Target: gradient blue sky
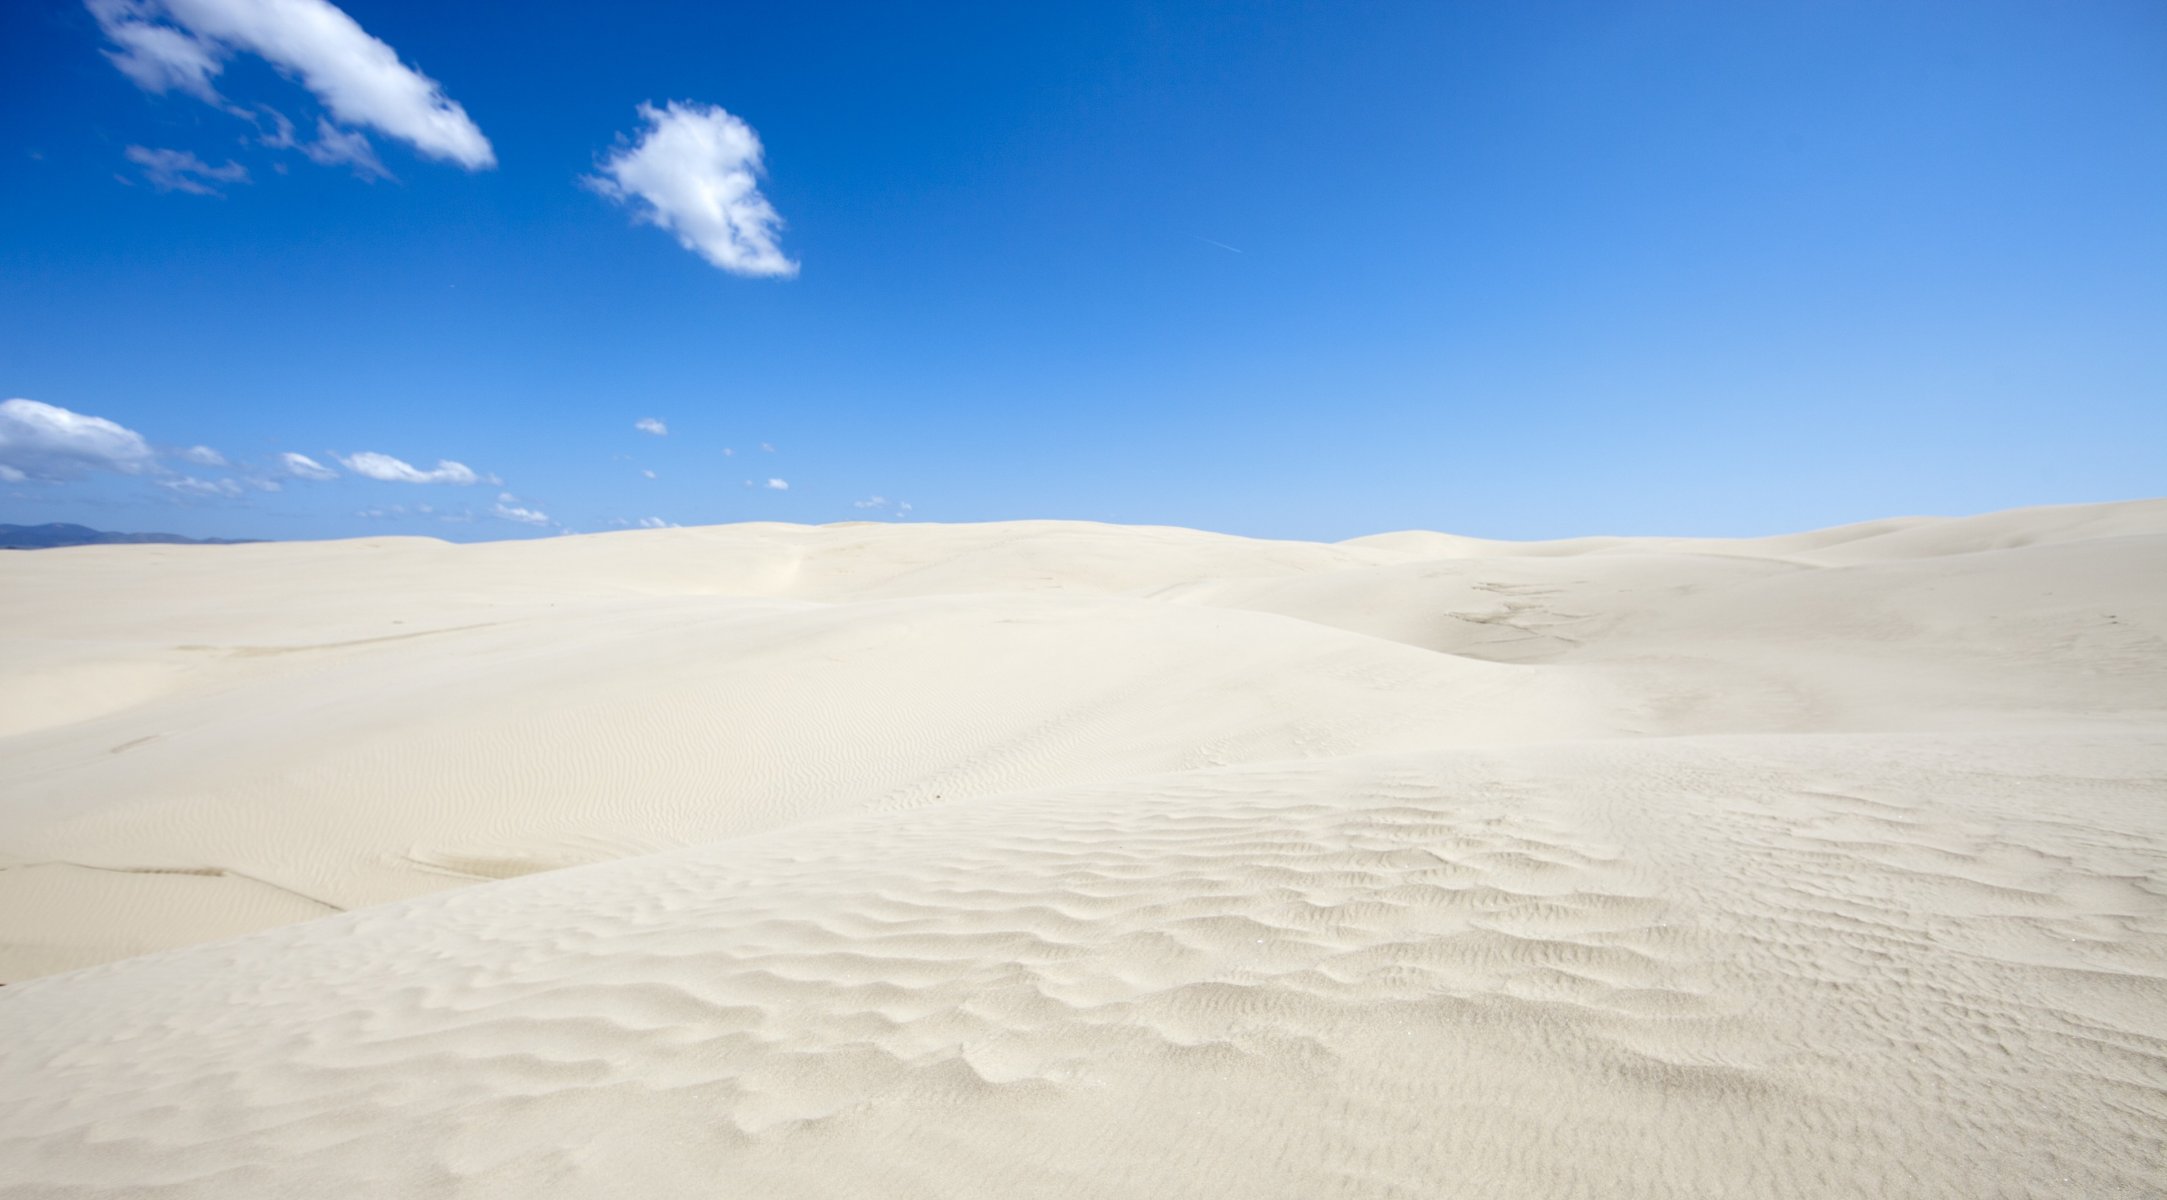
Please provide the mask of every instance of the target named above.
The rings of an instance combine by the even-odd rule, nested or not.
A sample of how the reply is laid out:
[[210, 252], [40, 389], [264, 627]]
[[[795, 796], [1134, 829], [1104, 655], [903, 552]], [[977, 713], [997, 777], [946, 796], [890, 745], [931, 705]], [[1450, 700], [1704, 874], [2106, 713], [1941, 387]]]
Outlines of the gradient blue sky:
[[[114, 67], [97, 18], [79, 3], [0, 5], [0, 392], [124, 425], [158, 453], [120, 469], [66, 462], [0, 485], [0, 520], [278, 538], [407, 532], [462, 539], [603, 530], [625, 521], [1088, 518], [1322, 539], [1416, 526], [1508, 538], [1603, 533], [1756, 534], [1880, 516], [2158, 495], [2167, 476], [2167, 6], [2145, 3], [741, 5], [693, 2], [551, 5], [347, 0], [340, 7], [467, 112], [497, 160], [473, 171], [367, 129], [388, 180], [264, 145], [256, 124], [179, 91], [151, 94]], [[640, 104], [718, 105], [758, 130], [789, 279], [722, 271], [581, 179], [642, 128]], [[272, 106], [308, 131], [324, 109], [304, 83], [237, 49], [216, 84], [228, 107]], [[177, 150], [248, 172], [207, 195], [155, 187], [128, 150]], [[359, 452], [465, 464], [502, 485], [377, 482], [340, 464]], [[279, 472], [286, 451], [340, 470], [322, 483]], [[236, 497], [176, 491], [178, 479], [236, 480]], [[209, 469], [172, 454], [200, 444], [231, 464]], [[549, 524], [499, 519], [504, 503]]]

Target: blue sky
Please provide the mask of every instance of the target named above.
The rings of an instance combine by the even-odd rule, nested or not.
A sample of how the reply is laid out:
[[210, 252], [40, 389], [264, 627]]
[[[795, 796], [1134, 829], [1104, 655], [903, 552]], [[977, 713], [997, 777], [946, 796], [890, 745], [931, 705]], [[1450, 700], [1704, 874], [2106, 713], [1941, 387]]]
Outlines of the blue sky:
[[2160, 495], [2167, 472], [2167, 9], [2153, 3], [729, 5], [104, 0], [0, 5], [0, 398], [24, 400], [0, 413], [0, 520], [274, 538], [413, 533], [463, 540], [598, 531], [643, 521], [1096, 519], [1324, 539], [1413, 526], [1508, 537], [1609, 533], [1753, 534], [1888, 515]]

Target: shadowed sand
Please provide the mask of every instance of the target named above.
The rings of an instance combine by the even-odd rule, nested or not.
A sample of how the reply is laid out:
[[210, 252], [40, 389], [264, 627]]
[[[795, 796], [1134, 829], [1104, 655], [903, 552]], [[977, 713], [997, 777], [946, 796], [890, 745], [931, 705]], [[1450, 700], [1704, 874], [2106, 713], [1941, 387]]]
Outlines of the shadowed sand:
[[1602, 538], [1518, 545], [1411, 531], [1325, 545], [1089, 524], [698, 528], [467, 547], [414, 539], [224, 547], [103, 547], [0, 556], [0, 1194], [29, 1196], [546, 1195], [1323, 1197], [2147, 1196], [2167, 1190], [2167, 501], [1876, 523], [1752, 541]]

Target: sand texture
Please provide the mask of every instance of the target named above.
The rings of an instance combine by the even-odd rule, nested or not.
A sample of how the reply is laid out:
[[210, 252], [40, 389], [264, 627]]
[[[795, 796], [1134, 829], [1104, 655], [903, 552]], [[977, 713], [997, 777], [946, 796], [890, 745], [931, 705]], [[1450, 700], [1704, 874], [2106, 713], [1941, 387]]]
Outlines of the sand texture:
[[0, 1194], [9, 1197], [1710, 1197], [2156, 1197], [2167, 1195], [2167, 500], [1897, 520], [1756, 540], [1598, 538], [1514, 544], [1411, 531], [1324, 545], [1076, 523], [712, 527], [464, 546], [414, 539], [205, 547], [127, 546], [0, 554]]

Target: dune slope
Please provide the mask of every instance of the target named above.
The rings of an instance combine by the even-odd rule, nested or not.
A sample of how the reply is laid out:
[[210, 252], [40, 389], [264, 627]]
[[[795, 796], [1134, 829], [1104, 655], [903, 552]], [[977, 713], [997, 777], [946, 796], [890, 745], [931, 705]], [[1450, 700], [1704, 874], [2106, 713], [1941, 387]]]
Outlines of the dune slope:
[[741, 526], [463, 547], [418, 540], [256, 546], [91, 548], [0, 558], [8, 679], [0, 733], [0, 1194], [34, 1196], [434, 1195], [2089, 1196], [2167, 1193], [2167, 503], [2146, 502], [1888, 522], [1763, 540], [1595, 539], [1517, 545], [1411, 532], [1324, 546], [1062, 523], [910, 528]]

